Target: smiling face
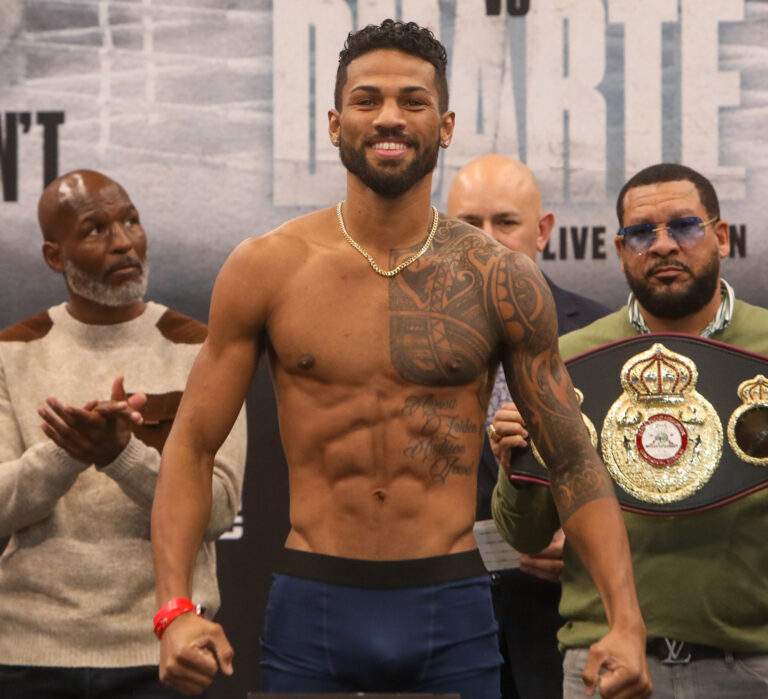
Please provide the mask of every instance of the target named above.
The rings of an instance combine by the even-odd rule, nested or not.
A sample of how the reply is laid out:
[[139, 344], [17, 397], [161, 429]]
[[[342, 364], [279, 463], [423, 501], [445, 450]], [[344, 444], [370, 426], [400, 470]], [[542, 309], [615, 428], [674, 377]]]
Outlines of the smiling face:
[[[665, 231], [659, 231], [655, 240], [646, 252], [638, 254], [616, 239], [616, 245], [627, 280], [641, 307], [658, 318], [681, 319], [711, 308], [713, 316], [719, 304], [719, 261], [729, 253], [729, 230], [726, 221], [718, 221], [707, 226], [703, 237], [692, 247], [683, 248]], [[624, 198], [623, 226], [641, 223], [649, 223], [656, 226], [681, 217], [694, 216], [706, 221], [710, 218], [693, 183], [686, 180], [679, 180], [635, 187], [627, 191]]]
[[111, 179], [93, 171], [78, 171], [57, 180], [43, 193], [40, 204], [40, 221], [46, 241], [44, 245], [44, 256], [50, 267], [64, 275], [71, 294], [105, 306], [125, 306], [140, 301], [146, 289], [147, 282], [146, 263], [146, 238], [136, 210], [125, 191]]
[[435, 69], [429, 61], [392, 49], [377, 49], [362, 55], [351, 62], [347, 68], [347, 78], [342, 90], [341, 111], [329, 111], [329, 131], [332, 141], [340, 147], [341, 160], [351, 175], [359, 179], [364, 185], [383, 197], [392, 198], [402, 195], [435, 169], [440, 143], [448, 145], [453, 129], [453, 112], [439, 113], [439, 95], [435, 82]]

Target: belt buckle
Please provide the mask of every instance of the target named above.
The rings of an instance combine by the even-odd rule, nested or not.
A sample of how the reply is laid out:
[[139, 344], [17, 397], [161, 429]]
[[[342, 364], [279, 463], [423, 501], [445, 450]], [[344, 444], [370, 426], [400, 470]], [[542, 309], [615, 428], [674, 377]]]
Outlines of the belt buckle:
[[693, 657], [690, 647], [685, 642], [663, 637], [664, 642], [667, 650], [667, 657], [661, 660], [663, 665], [669, 665], [686, 664], [690, 663]]

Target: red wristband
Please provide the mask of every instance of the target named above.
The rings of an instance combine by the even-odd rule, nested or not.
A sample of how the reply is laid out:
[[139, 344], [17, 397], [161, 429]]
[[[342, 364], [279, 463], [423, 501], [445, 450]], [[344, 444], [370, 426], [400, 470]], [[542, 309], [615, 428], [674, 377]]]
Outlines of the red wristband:
[[193, 611], [199, 616], [203, 616], [204, 610], [200, 605], [196, 605], [186, 598], [173, 598], [166, 603], [156, 614], [153, 619], [154, 625], [154, 632], [158, 639], [161, 639], [164, 632], [168, 625], [180, 615], [184, 613]]

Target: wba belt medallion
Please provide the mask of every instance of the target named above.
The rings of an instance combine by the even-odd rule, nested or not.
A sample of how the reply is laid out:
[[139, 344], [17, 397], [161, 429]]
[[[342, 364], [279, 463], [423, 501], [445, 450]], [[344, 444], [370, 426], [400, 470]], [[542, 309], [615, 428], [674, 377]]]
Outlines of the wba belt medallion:
[[634, 356], [623, 365], [620, 378], [624, 393], [613, 403], [605, 419], [601, 433], [602, 453], [606, 466], [617, 484], [628, 493], [639, 500], [650, 503], [671, 503], [687, 498], [705, 485], [719, 465], [722, 452], [723, 432], [720, 420], [713, 406], [695, 390], [698, 374], [696, 365], [690, 358], [669, 350], [661, 343], [655, 343], [650, 349]]
[[738, 388], [737, 392], [742, 404], [731, 414], [727, 429], [729, 444], [738, 457], [745, 462], [760, 466], [768, 466], [768, 379], [760, 373], [752, 379], [741, 383]]

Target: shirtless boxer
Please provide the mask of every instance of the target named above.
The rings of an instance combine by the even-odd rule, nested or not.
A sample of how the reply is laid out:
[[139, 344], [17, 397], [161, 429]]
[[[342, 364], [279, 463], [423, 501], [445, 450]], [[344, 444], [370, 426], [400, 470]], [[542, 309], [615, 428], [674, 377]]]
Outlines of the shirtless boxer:
[[529, 257], [507, 250], [473, 227], [439, 215], [430, 205], [431, 182], [439, 148], [450, 144], [455, 116], [448, 109], [445, 50], [427, 30], [389, 20], [350, 35], [338, 65], [335, 109], [329, 110], [329, 133], [347, 169], [347, 198], [342, 204], [295, 219], [264, 236], [242, 242], [223, 266], [213, 291], [208, 338], [195, 364], [166, 449], [152, 515], [161, 624], [172, 618], [162, 636], [161, 679], [187, 693], [201, 692], [218, 670], [232, 673], [232, 651], [220, 626], [190, 613], [175, 615], [174, 604], [187, 608], [194, 558], [209, 510], [211, 459], [235, 419], [262, 352], [269, 358], [276, 393], [282, 440], [289, 467], [291, 532], [270, 595], [263, 637], [262, 678], [266, 691], [380, 691], [457, 692], [467, 699], [498, 698], [498, 654], [489, 587], [472, 535], [477, 468], [489, 395], [500, 361], [532, 437], [552, 469], [553, 490], [566, 535], [586, 562], [601, 591], [612, 629], [594, 648], [584, 676], [587, 694], [594, 692], [600, 668], [603, 697], [645, 697], [651, 691], [644, 659], [644, 626], [638, 610], [626, 537], [610, 480], [589, 441], [569, 379], [558, 354], [556, 312], [546, 283]]

